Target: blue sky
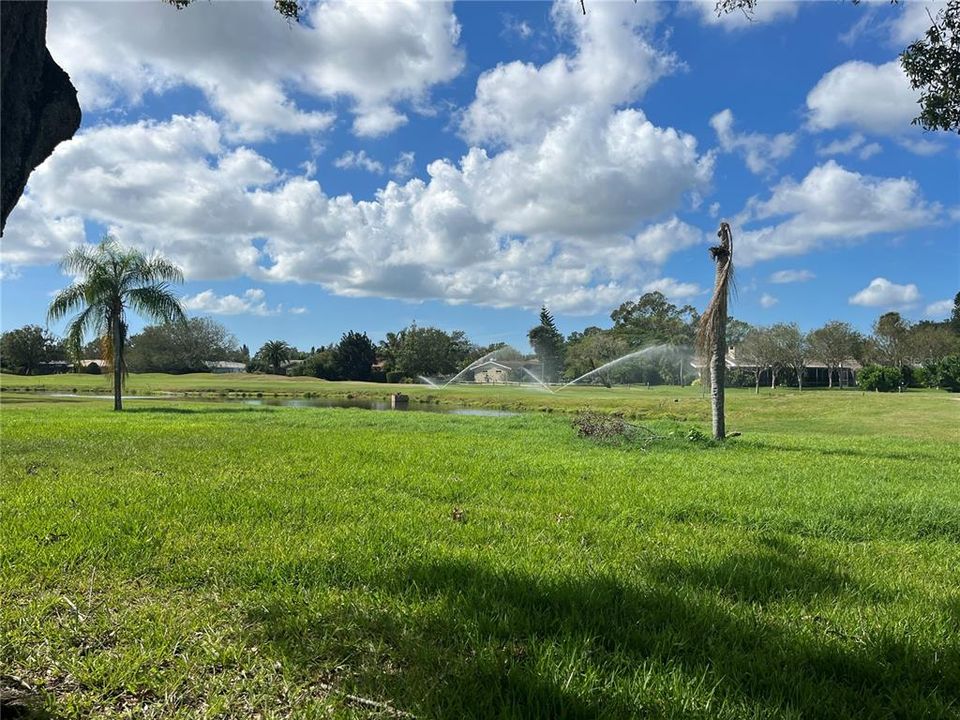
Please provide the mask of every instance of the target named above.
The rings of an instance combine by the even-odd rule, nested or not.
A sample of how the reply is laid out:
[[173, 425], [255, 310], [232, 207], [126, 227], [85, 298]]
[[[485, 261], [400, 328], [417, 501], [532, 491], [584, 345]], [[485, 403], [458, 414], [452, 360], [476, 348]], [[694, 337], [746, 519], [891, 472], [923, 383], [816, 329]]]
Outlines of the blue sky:
[[552, 3], [311, 4], [300, 26], [289, 25], [265, 5], [216, 1], [178, 11], [162, 3], [50, 3], [48, 45], [78, 87], [85, 118], [80, 133], [36, 171], [2, 241], [2, 328], [42, 322], [50, 294], [68, 282], [55, 265], [67, 248], [110, 232], [124, 241], [165, 253], [183, 266], [189, 279], [180, 290], [191, 314], [215, 317], [252, 348], [277, 337], [303, 348], [333, 342], [348, 329], [366, 330], [375, 340], [412, 322], [466, 331], [479, 344], [502, 340], [521, 346], [542, 302], [551, 307], [563, 331], [608, 324], [611, 309], [647, 290], [662, 289], [674, 302], [704, 306], [714, 270], [705, 251], [721, 218], [733, 224], [738, 281], [733, 314], [757, 325], [791, 320], [808, 329], [842, 318], [865, 330], [880, 313], [895, 308], [914, 320], [943, 317], [960, 284], [960, 143], [955, 135], [925, 133], [910, 125], [916, 99], [894, 59], [923, 29], [929, 3], [875, 4], [761, 2], [755, 20], [713, 17], [711, 3], [589, 3], [585, 19], [576, 0]]

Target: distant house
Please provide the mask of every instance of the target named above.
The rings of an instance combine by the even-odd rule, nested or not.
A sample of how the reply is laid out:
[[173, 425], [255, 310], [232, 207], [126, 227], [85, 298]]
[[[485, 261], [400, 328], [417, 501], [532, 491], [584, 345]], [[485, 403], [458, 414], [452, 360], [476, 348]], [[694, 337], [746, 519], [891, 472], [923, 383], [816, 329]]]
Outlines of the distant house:
[[508, 382], [513, 369], [506, 365], [493, 360], [489, 360], [479, 365], [474, 368], [474, 382], [481, 384], [488, 384], [495, 383], [500, 384]]
[[[810, 360], [806, 363], [803, 375], [803, 387], [825, 386], [829, 385], [828, 370], [827, 365], [819, 361]], [[836, 372], [834, 379], [834, 386], [844, 387], [856, 385], [856, 375], [861, 368], [861, 364], [851, 358], [843, 362]], [[727, 352], [726, 363], [728, 370], [738, 370], [750, 373], [754, 372], [755, 366], [745, 362], [738, 362], [736, 355], [736, 347], [730, 347]], [[792, 370], [781, 368], [777, 374], [777, 380], [790, 384], [795, 384], [796, 378]], [[761, 385], [770, 383], [770, 369], [764, 369], [759, 380]], [[700, 370], [701, 364], [695, 359], [690, 363], [695, 369]]]
[[241, 362], [221, 361], [204, 361], [204, 365], [213, 373], [242, 373], [246, 372], [246, 364]]
[[73, 364], [67, 361], [53, 360], [55, 361], [41, 362], [38, 369], [38, 374], [60, 374], [69, 372], [74, 368]]
[[532, 380], [537, 380], [540, 374], [538, 359], [526, 359], [524, 360], [489, 360], [474, 367], [473, 372], [474, 382], [480, 384], [499, 384], [511, 382], [528, 382]]
[[96, 365], [102, 370], [108, 369], [109, 365], [107, 361], [100, 359], [83, 359], [79, 361], [82, 368], [86, 368], [92, 365]]

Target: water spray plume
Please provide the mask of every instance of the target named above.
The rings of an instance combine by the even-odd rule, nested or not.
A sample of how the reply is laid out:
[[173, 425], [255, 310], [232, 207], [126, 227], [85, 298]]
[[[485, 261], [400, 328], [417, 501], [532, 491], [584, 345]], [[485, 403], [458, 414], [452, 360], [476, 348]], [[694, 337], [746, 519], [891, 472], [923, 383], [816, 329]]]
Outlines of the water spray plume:
[[527, 368], [522, 366], [521, 369], [535, 381], [540, 386], [545, 390], [552, 393], [555, 391], [547, 385], [544, 381]]
[[496, 351], [494, 351], [470, 363], [442, 386], [444, 388], [454, 382], [467, 372], [473, 369], [494, 357]]
[[562, 390], [585, 379], [625, 362], [654, 352], [672, 348], [672, 346], [663, 344], [632, 352], [604, 364], [588, 372], [583, 374], [558, 388], [557, 392]]

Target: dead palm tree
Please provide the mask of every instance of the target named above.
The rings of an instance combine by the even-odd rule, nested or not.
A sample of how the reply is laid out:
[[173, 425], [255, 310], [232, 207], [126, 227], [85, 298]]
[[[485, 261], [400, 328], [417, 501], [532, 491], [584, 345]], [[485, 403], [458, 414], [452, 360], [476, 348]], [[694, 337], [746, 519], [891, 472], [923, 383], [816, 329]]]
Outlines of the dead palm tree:
[[726, 363], [726, 327], [728, 319], [728, 299], [733, 280], [733, 251], [732, 234], [728, 223], [722, 222], [718, 232], [719, 244], [709, 249], [716, 266], [715, 287], [709, 303], [701, 318], [697, 333], [697, 347], [701, 362], [705, 359], [709, 358], [712, 413], [712, 429], [714, 439], [721, 440], [725, 439], [724, 394]]
[[148, 257], [136, 249], [124, 247], [108, 235], [95, 248], [85, 244], [69, 252], [61, 263], [62, 270], [77, 277], [76, 281], [55, 296], [48, 310], [48, 321], [59, 321], [75, 310], [79, 312], [68, 325], [67, 346], [74, 356], [79, 357], [85, 334], [91, 333], [100, 339], [104, 357], [113, 368], [114, 410], [122, 410], [121, 390], [125, 376], [124, 348], [127, 332], [126, 311], [130, 309], [152, 320], [163, 322], [186, 321], [177, 296], [169, 290], [169, 282], [183, 282], [182, 270], [161, 257]]

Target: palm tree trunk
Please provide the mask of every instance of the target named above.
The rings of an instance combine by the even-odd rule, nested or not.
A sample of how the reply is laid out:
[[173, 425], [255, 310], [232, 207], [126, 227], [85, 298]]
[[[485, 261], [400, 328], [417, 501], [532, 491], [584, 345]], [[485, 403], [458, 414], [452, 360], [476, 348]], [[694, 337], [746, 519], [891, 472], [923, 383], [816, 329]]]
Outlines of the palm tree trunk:
[[121, 364], [122, 350], [121, 323], [119, 313], [115, 313], [112, 321], [113, 349], [114, 398], [114, 411], [122, 411], [122, 368]]
[[[725, 374], [726, 366], [725, 362], [726, 340], [725, 336], [726, 318], [726, 308], [724, 303], [722, 315], [718, 322], [720, 331], [715, 334], [710, 362], [711, 374], [712, 431], [714, 439], [719, 440], [725, 439]], [[722, 263], [717, 263], [718, 284], [720, 280]]]
[[718, 440], [725, 440], [725, 413], [726, 327], [728, 319], [728, 298], [733, 269], [732, 262], [733, 247], [731, 230], [728, 223], [722, 222], [717, 234], [720, 239], [719, 244], [710, 248], [710, 253], [716, 265], [715, 288], [710, 301], [701, 319], [697, 334], [697, 344], [701, 357], [709, 357], [713, 439]]

